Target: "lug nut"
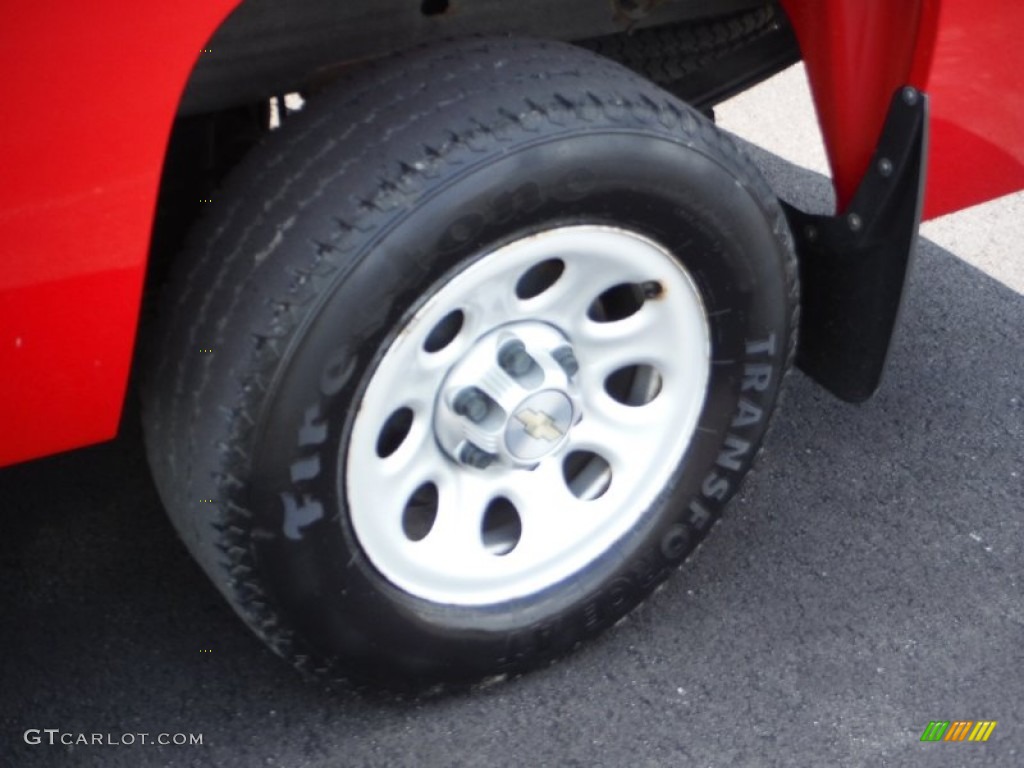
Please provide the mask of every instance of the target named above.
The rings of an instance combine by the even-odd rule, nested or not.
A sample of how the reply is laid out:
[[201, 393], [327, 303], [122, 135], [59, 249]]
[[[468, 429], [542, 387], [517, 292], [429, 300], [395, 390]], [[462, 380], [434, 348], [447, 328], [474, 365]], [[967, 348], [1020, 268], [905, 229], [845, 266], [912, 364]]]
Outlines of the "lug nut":
[[475, 387], [469, 387], [460, 391], [454, 400], [453, 408], [456, 413], [467, 418], [474, 423], [480, 423], [485, 419], [490, 409], [487, 396]]
[[570, 378], [574, 376], [579, 370], [579, 364], [572, 349], [568, 346], [557, 349], [552, 352], [552, 356]]
[[458, 457], [462, 463], [478, 469], [485, 469], [493, 463], [496, 457], [480, 448], [472, 443], [467, 442], [463, 446]]
[[516, 340], [507, 343], [501, 348], [498, 354], [498, 365], [510, 375], [517, 378], [526, 375], [534, 365], [534, 361], [526, 351], [522, 341]]

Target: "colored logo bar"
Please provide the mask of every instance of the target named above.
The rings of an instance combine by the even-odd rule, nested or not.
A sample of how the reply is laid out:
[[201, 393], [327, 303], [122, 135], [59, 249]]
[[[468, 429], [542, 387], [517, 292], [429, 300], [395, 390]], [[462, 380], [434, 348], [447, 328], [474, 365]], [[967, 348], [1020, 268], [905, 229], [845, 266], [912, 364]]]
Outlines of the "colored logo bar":
[[919, 740], [928, 742], [945, 741], [965, 741], [983, 742], [988, 740], [997, 724], [997, 721], [930, 721]]

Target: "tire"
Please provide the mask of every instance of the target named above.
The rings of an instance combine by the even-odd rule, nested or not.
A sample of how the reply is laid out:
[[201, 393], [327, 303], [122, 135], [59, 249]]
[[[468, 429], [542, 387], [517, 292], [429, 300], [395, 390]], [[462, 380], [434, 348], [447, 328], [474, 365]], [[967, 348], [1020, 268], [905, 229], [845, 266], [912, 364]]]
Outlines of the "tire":
[[269, 646], [301, 669], [375, 688], [417, 690], [517, 673], [555, 659], [628, 613], [696, 547], [754, 460], [795, 346], [797, 279], [791, 239], [777, 201], [732, 140], [688, 107], [612, 62], [568, 45], [520, 40], [470, 40], [416, 51], [354, 76], [315, 102], [253, 152], [234, 174], [193, 237], [168, 288], [143, 387], [146, 445], [158, 488], [181, 538], [236, 611]]

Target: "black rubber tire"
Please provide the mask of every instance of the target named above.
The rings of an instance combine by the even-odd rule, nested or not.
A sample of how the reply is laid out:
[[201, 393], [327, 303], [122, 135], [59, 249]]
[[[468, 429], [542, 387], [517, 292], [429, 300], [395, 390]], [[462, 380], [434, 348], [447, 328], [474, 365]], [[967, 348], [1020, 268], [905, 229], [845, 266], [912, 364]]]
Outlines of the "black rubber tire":
[[663, 87], [671, 89], [673, 83], [710, 66], [723, 57], [759, 39], [776, 28], [778, 11], [774, 4], [766, 3], [761, 6], [727, 15], [648, 28], [582, 41], [577, 44], [620, 63]]
[[[699, 543], [753, 460], [795, 348], [798, 274], [789, 232], [778, 202], [732, 140], [687, 106], [613, 62], [564, 44], [504, 39], [454, 42], [402, 56], [360, 73], [317, 99], [246, 159], [211, 206], [167, 287], [158, 334], [147, 340], [149, 363], [143, 375], [144, 426], [149, 457], [160, 494], [182, 539], [236, 611], [278, 653], [303, 669], [379, 688], [416, 689], [518, 672], [552, 660], [616, 621], [644, 598]], [[352, 409], [389, 338], [439, 281], [489, 246], [553, 226], [588, 222], [621, 224], [646, 235], [678, 255], [695, 279], [710, 317], [714, 365], [699, 430], [675, 476], [631, 534], [569, 581], [513, 603], [476, 608], [435, 605], [395, 589], [368, 563], [350, 529], [339, 477]]]

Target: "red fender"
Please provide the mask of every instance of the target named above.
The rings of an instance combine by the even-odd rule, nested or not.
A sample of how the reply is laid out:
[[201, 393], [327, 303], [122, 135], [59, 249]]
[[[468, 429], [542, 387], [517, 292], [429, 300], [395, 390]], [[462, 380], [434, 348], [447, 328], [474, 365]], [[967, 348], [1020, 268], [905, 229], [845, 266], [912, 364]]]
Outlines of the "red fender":
[[184, 85], [205, 43], [238, 0], [180, 0], [174, 3], [127, 3], [114, 0], [90, 2], [6, 2], [0, 32], [0, 71], [4, 72], [5, 117], [0, 123], [3, 163], [0, 196], [0, 465], [108, 439], [116, 434], [130, 365], [153, 217], [166, 144]]

